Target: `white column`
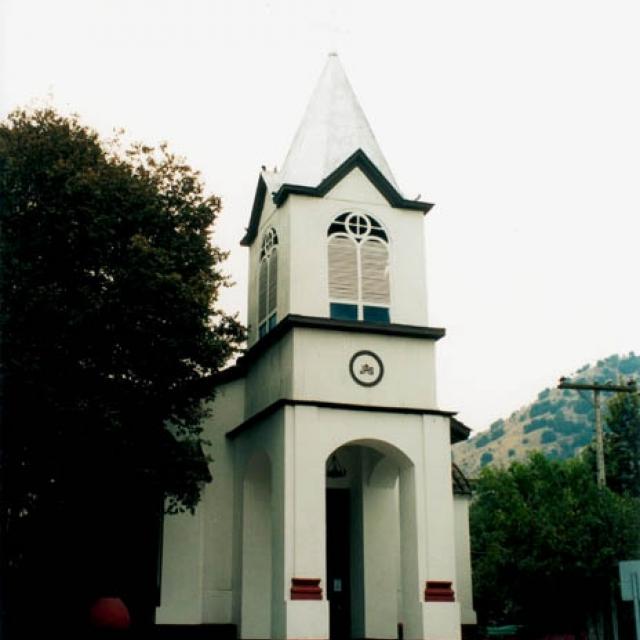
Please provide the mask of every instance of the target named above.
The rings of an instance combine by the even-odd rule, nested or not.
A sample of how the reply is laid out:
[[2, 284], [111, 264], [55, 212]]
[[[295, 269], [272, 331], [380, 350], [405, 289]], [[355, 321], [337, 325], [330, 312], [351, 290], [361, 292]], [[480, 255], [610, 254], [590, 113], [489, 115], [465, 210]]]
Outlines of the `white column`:
[[424, 638], [431, 640], [458, 640], [460, 636], [460, 607], [455, 591], [457, 587], [456, 580], [454, 516], [451, 470], [450, 438], [449, 419], [445, 417], [424, 415], [423, 419], [424, 467], [425, 474], [424, 489], [425, 535], [422, 541], [425, 545], [426, 573], [421, 579], [423, 594], [427, 581], [449, 582], [454, 592], [454, 602], [431, 601], [424, 602]]
[[[324, 455], [319, 447], [312, 446], [314, 429], [318, 429], [316, 408], [311, 407], [289, 407], [286, 412], [285, 435], [284, 524], [285, 586], [286, 624], [286, 638], [323, 640], [329, 637], [329, 610], [326, 598], [326, 555], [325, 504], [326, 496]], [[303, 578], [320, 580], [319, 586], [322, 590], [321, 599], [300, 599], [304, 595], [291, 592], [292, 580]]]
[[424, 633], [424, 609], [421, 597], [421, 577], [423, 573], [425, 550], [424, 519], [424, 502], [420, 499], [422, 495], [420, 484], [417, 479], [422, 477], [421, 469], [409, 466], [400, 469], [399, 503], [400, 515], [400, 545], [401, 549], [400, 560], [402, 609], [399, 613], [404, 627], [404, 639], [409, 640], [419, 640], [427, 637]]
[[397, 606], [398, 573], [400, 543], [399, 538], [399, 520], [398, 507], [394, 485], [390, 487], [370, 485], [366, 480], [363, 484], [364, 552], [365, 638], [393, 639], [397, 638], [398, 611]]

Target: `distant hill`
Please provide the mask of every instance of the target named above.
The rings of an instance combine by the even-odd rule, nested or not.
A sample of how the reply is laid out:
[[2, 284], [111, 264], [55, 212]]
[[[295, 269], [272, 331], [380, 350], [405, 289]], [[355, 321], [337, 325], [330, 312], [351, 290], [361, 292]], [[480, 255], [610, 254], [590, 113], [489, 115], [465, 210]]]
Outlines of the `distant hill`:
[[[479, 433], [469, 440], [455, 445], [453, 449], [454, 461], [469, 478], [477, 477], [481, 468], [487, 465], [508, 466], [512, 461], [525, 459], [529, 451], [540, 450], [548, 457], [562, 459], [574, 456], [593, 440], [594, 424], [594, 414], [592, 393], [587, 391], [562, 390], [555, 388], [546, 388], [540, 392], [533, 402], [513, 412], [509, 417], [495, 421], [488, 430]], [[626, 382], [630, 377], [640, 381], [640, 357], [631, 352], [626, 356], [613, 355], [592, 365], [585, 365], [568, 377], [574, 382]], [[602, 394], [603, 410], [610, 394]]]

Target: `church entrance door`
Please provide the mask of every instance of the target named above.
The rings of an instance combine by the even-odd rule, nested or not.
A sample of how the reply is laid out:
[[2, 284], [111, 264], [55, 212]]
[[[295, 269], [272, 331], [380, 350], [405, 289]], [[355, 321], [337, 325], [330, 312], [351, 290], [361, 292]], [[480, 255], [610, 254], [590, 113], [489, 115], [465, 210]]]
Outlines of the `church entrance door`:
[[328, 488], [326, 494], [326, 513], [327, 531], [326, 538], [327, 548], [326, 552], [327, 562], [327, 594], [329, 602], [330, 616], [330, 640], [348, 640], [351, 636], [351, 604], [350, 571], [350, 489], [338, 488]]

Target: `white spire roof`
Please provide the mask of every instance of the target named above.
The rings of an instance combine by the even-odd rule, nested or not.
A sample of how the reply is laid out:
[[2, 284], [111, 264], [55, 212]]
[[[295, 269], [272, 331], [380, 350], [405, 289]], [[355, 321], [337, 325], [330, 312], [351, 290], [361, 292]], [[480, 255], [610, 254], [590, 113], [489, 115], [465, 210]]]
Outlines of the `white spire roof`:
[[278, 178], [278, 182], [306, 186], [315, 187], [357, 150], [361, 149], [393, 186], [397, 189], [397, 185], [361, 107], [355, 95], [337, 55], [331, 53], [311, 98]]

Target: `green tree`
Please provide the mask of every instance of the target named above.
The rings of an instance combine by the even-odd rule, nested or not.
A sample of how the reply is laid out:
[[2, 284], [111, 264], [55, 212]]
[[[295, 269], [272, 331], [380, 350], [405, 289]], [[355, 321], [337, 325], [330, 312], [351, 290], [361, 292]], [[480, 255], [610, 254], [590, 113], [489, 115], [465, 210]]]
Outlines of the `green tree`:
[[625, 493], [640, 498], [640, 397], [635, 393], [618, 393], [611, 398], [607, 404], [605, 419], [607, 430], [605, 437], [605, 464], [608, 486], [619, 493]]
[[519, 622], [534, 630], [576, 630], [585, 628], [587, 615], [607, 596], [609, 581], [615, 561], [637, 556], [640, 513], [637, 500], [597, 488], [591, 468], [581, 460], [553, 461], [536, 452], [525, 464], [516, 462], [506, 469], [484, 468], [476, 486], [470, 516], [475, 602], [482, 622]]
[[158, 510], [164, 499], [172, 512], [196, 507], [203, 485], [210, 480], [201, 423], [208, 410], [203, 400], [212, 397], [215, 375], [245, 339], [242, 326], [214, 306], [221, 287], [229, 283], [219, 268], [226, 255], [208, 241], [220, 207], [220, 199], [206, 196], [198, 174], [163, 145], [158, 150], [136, 144], [123, 153], [115, 143], [107, 144], [74, 117], [63, 117], [48, 109], [32, 112], [16, 111], [0, 127], [0, 328], [2, 339], [2, 521], [4, 558], [19, 610], [20, 580], [48, 598], [61, 593], [122, 592], [135, 583], [133, 565], [155, 565], [154, 547]]

